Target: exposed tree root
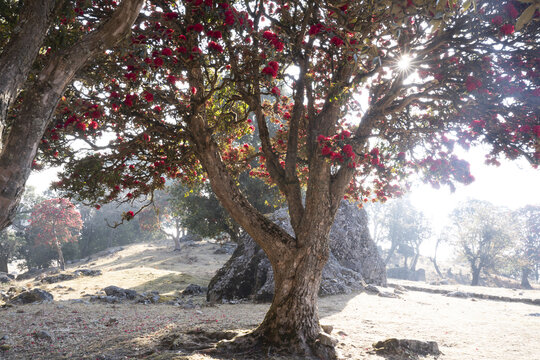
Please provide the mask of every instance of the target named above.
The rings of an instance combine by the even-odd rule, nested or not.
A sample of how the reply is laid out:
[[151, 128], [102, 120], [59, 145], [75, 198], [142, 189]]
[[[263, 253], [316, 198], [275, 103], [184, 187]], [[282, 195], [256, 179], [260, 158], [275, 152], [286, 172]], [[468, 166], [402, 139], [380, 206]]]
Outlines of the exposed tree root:
[[256, 330], [249, 333], [240, 335], [230, 340], [222, 340], [216, 346], [217, 355], [221, 353], [244, 355], [256, 355], [256, 354], [268, 356], [275, 355], [285, 355], [290, 359], [309, 359], [332, 360], [338, 359], [335, 347], [337, 341], [322, 331], [314, 342], [302, 342], [297, 339], [283, 339], [278, 343], [270, 343]]
[[332, 360], [337, 359], [337, 353], [335, 347], [337, 341], [322, 331], [314, 342], [302, 342], [297, 340], [283, 339], [278, 343], [270, 343], [256, 330], [251, 332], [239, 333], [223, 331], [212, 332], [196, 331], [169, 334], [161, 340], [161, 347], [166, 350], [180, 350], [186, 352], [196, 352], [208, 354], [218, 358], [229, 359], [233, 355], [237, 358], [258, 358], [276, 355], [287, 356], [288, 359], [309, 359]]

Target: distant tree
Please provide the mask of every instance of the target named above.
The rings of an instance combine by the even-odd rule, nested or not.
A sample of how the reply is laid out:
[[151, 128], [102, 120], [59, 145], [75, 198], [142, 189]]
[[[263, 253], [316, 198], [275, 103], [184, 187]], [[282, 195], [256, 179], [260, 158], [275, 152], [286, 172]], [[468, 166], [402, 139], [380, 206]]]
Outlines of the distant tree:
[[387, 239], [388, 235], [387, 232], [387, 228], [385, 225], [387, 214], [389, 208], [386, 203], [377, 202], [373, 203], [368, 203], [365, 207], [368, 217], [370, 232], [374, 242], [378, 245], [382, 242]]
[[528, 280], [531, 273], [534, 274], [536, 281], [539, 281], [540, 259], [540, 206], [529, 205], [518, 210], [514, 215], [517, 224], [519, 224], [519, 239], [517, 245], [517, 251], [519, 262], [521, 269], [521, 286], [528, 289], [532, 288]]
[[500, 269], [510, 253], [511, 247], [517, 236], [516, 228], [509, 211], [495, 206], [488, 202], [476, 200], [471, 200], [462, 204], [454, 210], [452, 216], [456, 239], [455, 242], [459, 253], [469, 264], [471, 268], [472, 278], [471, 285], [475, 286], [479, 284], [481, 273], [490, 270], [495, 270]]
[[[167, 189], [170, 195], [168, 203], [173, 214], [181, 219], [180, 221], [187, 230], [202, 237], [217, 237], [224, 233], [233, 241], [238, 241], [239, 237], [243, 231], [241, 227], [231, 218], [226, 210], [222, 206], [212, 190], [209, 184], [191, 187], [176, 183]], [[282, 200], [277, 189], [269, 186], [260, 179], [249, 177], [245, 172], [238, 177], [239, 186], [254, 207], [262, 213], [270, 213], [274, 211], [282, 204]]]
[[[419, 249], [424, 240], [430, 236], [431, 231], [428, 223], [424, 216], [421, 212], [414, 208], [408, 199], [404, 198], [392, 201], [382, 206], [387, 208], [385, 212], [384, 222], [380, 225], [385, 229], [381, 230], [385, 235], [386, 239], [390, 242], [390, 248], [385, 259], [387, 265], [396, 251], [405, 257], [404, 266], [409, 268], [414, 271], [420, 254]], [[408, 262], [409, 257], [413, 257], [409, 266]]]
[[30, 219], [30, 223], [27, 229], [28, 232], [34, 240], [35, 245], [46, 245], [56, 250], [59, 267], [63, 270], [66, 268], [61, 246], [62, 243], [73, 242], [77, 240], [82, 226], [81, 216], [79, 212], [69, 200], [61, 198], [54, 199], [46, 200], [36, 205], [32, 211]]

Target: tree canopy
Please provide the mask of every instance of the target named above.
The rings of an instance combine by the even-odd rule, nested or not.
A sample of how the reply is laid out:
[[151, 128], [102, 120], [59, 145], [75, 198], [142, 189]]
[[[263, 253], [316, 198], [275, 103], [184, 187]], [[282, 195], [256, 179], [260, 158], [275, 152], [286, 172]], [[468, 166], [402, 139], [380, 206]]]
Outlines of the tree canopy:
[[[296, 1], [230, 1], [192, 0], [183, 2], [154, 0], [139, 14], [129, 42], [86, 67], [61, 100], [55, 119], [44, 135], [38, 162], [66, 163], [64, 176], [56, 186], [69, 194], [98, 205], [115, 200], [130, 202], [164, 186], [168, 177], [188, 183], [209, 183], [223, 206], [265, 251], [274, 269], [276, 286], [273, 303], [262, 325], [246, 337], [258, 340], [244, 342], [322, 358], [336, 357], [319, 326], [316, 299], [322, 268], [329, 255], [328, 233], [342, 198], [364, 202], [381, 201], [404, 193], [409, 175], [417, 173], [434, 186], [473, 182], [467, 163], [454, 155], [454, 148], [486, 143], [490, 149], [485, 160], [496, 165], [502, 155], [511, 159], [523, 157], [536, 167], [540, 161], [538, 111], [540, 90], [538, 48], [540, 37], [536, 3], [474, 0]], [[286, 233], [252, 206], [237, 185], [237, 176], [244, 171], [277, 187], [287, 202], [294, 234]], [[261, 146], [251, 146], [244, 138], [255, 132]], [[135, 214], [127, 212], [123, 217], [129, 221]]]

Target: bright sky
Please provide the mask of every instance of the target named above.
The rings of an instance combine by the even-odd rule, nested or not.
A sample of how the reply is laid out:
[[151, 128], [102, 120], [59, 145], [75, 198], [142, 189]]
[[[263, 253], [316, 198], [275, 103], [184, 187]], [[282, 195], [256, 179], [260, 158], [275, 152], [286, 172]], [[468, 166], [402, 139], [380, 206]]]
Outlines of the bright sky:
[[[410, 194], [411, 202], [417, 209], [421, 210], [431, 223], [435, 237], [447, 222], [448, 224], [448, 217], [452, 210], [460, 203], [470, 198], [488, 201], [498, 206], [502, 206], [514, 210], [527, 205], [540, 205], [540, 170], [532, 168], [530, 164], [524, 160], [518, 161], [512, 161], [504, 160], [499, 167], [485, 165], [484, 152], [478, 149], [473, 149], [468, 152], [461, 153], [460, 156], [471, 164], [471, 173], [475, 176], [475, 181], [469, 185], [458, 184], [456, 191], [452, 194], [448, 188], [434, 189], [429, 185], [421, 184], [415, 185]], [[424, 243], [420, 251], [423, 255], [432, 256], [435, 244], [435, 238]], [[438, 255], [447, 259], [452, 256], [449, 246], [443, 246]]]

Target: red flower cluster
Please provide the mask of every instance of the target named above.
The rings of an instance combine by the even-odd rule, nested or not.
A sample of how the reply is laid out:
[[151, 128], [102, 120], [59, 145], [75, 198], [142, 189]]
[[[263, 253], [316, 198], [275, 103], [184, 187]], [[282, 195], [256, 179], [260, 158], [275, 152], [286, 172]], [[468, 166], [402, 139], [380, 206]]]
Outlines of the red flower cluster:
[[311, 36], [317, 35], [319, 33], [324, 29], [324, 26], [321, 24], [315, 24], [310, 27], [308, 34]]
[[276, 50], [276, 51], [280, 52], [283, 50], [284, 46], [283, 42], [281, 42], [276, 34], [270, 31], [266, 31], [263, 33], [263, 37], [267, 40], [273, 45]]
[[164, 13], [163, 16], [165, 19], [170, 21], [171, 20], [178, 18], [178, 13], [170, 12], [166, 13]]
[[264, 69], [263, 67], [262, 73], [265, 74], [270, 75], [274, 78], [276, 78], [278, 74], [279, 66], [279, 64], [275, 61], [270, 61], [268, 65]]
[[233, 13], [231, 10], [227, 10], [225, 13], [225, 24], [229, 26], [230, 26], [234, 25], [235, 21], [235, 18]]
[[271, 93], [276, 94], [274, 95], [280, 96], [280, 89], [276, 86], [275, 86], [271, 89]]
[[165, 47], [167, 48], [162, 49], [161, 54], [165, 56], [172, 56], [173, 52], [171, 48]]
[[500, 32], [504, 35], [509, 35], [513, 33], [514, 33], [515, 30], [514, 25], [510, 24], [506, 24], [502, 26], [501, 25]]
[[147, 91], [145, 91], [144, 90], [143, 95], [146, 101], [151, 102], [155, 99], [154, 98], [153, 94]]
[[199, 32], [199, 33], [204, 31], [204, 26], [202, 24], [198, 23], [199, 24], [189, 25], [187, 27], [187, 32]]
[[223, 47], [217, 43], [213, 41], [210, 41], [208, 45], [209, 48], [219, 53], [223, 53]]
[[336, 36], [334, 36], [330, 41], [331, 44], [337, 47], [343, 46], [344, 42], [340, 37]]
[[348, 144], [343, 147], [343, 152], [347, 157], [352, 159], [354, 160], [356, 155], [351, 145], [349, 144]]
[[215, 39], [221, 39], [222, 37], [222, 33], [219, 31], [212, 31], [210, 30], [206, 33], [208, 37]]

